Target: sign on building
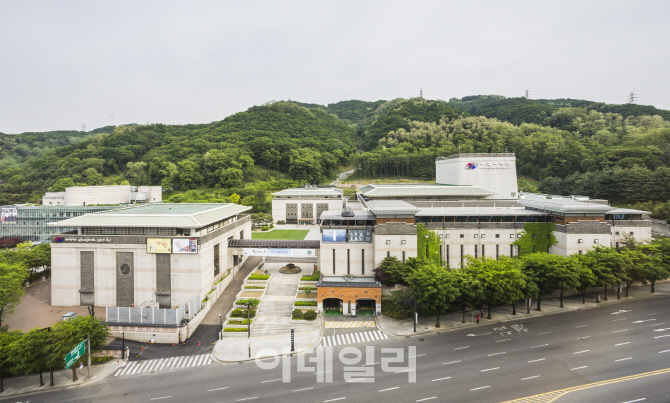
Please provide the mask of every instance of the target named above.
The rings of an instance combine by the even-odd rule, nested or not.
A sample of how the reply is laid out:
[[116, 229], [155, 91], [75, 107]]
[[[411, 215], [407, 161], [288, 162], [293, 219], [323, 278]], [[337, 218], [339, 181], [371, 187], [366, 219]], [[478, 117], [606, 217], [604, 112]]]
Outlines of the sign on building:
[[348, 242], [372, 242], [371, 235], [371, 230], [367, 229], [349, 229], [347, 234], [347, 238]]
[[172, 243], [170, 238], [147, 238], [147, 253], [172, 253]]
[[346, 229], [323, 229], [323, 233], [322, 236], [323, 242], [346, 242]]
[[180, 254], [189, 253], [197, 254], [197, 239], [192, 239], [172, 238], [172, 253], [182, 253]]
[[17, 207], [10, 206], [0, 208], [0, 223], [6, 225], [18, 225], [18, 220]]
[[316, 249], [290, 249], [268, 248], [243, 248], [243, 256], [261, 256], [284, 257], [316, 257]]

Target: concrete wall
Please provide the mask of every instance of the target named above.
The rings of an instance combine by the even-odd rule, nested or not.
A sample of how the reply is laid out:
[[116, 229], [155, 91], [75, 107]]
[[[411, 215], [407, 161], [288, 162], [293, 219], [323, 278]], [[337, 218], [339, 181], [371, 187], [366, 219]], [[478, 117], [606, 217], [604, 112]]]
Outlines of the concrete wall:
[[[496, 246], [497, 248], [498, 256], [511, 256], [511, 252], [516, 256], [517, 252], [516, 248], [510, 249], [510, 245], [516, 241], [518, 235], [523, 231], [523, 227], [517, 228], [513, 225], [509, 225], [498, 228], [480, 228], [474, 227], [472, 228], [430, 229], [442, 239], [442, 259], [452, 268], [457, 268], [461, 267], [461, 257], [463, 257], [463, 263], [466, 264], [465, 257], [467, 255], [480, 257], [485, 256], [489, 258], [496, 258]], [[461, 255], [461, 245], [463, 247]]]
[[[436, 160], [436, 183], [459, 185], [472, 185], [495, 192], [491, 199], [518, 199], [518, 192], [515, 159], [514, 154], [460, 154], [454, 158]], [[475, 169], [467, 169], [468, 163], [477, 164]]]
[[272, 214], [274, 222], [286, 220], [286, 204], [297, 204], [298, 206], [297, 217], [299, 221], [301, 218], [301, 205], [311, 205], [314, 216], [315, 221], [320, 217], [316, 217], [317, 209], [317, 204], [328, 204], [328, 211], [342, 211], [342, 199], [301, 199], [297, 198], [285, 199], [278, 199], [272, 198]]
[[[319, 251], [320, 257], [320, 269], [324, 277], [333, 275], [342, 276], [347, 274], [347, 250], [349, 250], [350, 274], [357, 277], [363, 276], [367, 277], [375, 275], [372, 270], [375, 268], [373, 256], [374, 252], [372, 243], [322, 243]], [[333, 251], [335, 251], [335, 271], [333, 271]], [[364, 255], [364, 266], [363, 263], [363, 253]], [[363, 267], [366, 269], [363, 274]], [[361, 250], [365, 250], [364, 254]]]
[[147, 203], [155, 203], [162, 202], [162, 186], [138, 186], [138, 192], [142, 193], [147, 196]]
[[131, 185], [117, 185], [115, 186], [92, 186], [74, 187], [66, 188], [65, 197], [65, 204], [68, 206], [78, 206], [94, 204], [112, 204], [129, 203], [130, 199]]

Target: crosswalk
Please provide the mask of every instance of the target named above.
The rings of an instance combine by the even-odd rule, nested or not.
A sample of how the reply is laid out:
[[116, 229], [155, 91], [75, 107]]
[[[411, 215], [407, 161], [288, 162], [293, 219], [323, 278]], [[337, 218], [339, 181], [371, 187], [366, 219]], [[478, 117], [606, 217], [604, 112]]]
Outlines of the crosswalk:
[[335, 335], [329, 336], [325, 336], [322, 340], [319, 346], [334, 346], [350, 344], [363, 343], [381, 340], [388, 339], [388, 336], [378, 330], [373, 331], [369, 331]]
[[373, 321], [325, 321], [325, 328], [366, 328], [364, 327], [372, 328], [376, 327], [375, 322]]
[[208, 365], [212, 362], [210, 354], [201, 354], [203, 355], [184, 356], [156, 359], [151, 360], [127, 362], [125, 366], [116, 371], [115, 376], [135, 375], [143, 373], [148, 373], [162, 370], [173, 369], [197, 366]]

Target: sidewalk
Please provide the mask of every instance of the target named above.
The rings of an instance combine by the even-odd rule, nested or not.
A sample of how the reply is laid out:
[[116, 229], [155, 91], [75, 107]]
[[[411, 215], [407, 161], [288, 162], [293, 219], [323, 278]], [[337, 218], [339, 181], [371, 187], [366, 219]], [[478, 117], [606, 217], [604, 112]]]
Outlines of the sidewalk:
[[39, 387], [39, 373], [35, 374], [4, 378], [4, 385], [5, 391], [0, 394], [0, 399], [12, 396], [19, 396], [29, 393], [54, 390], [63, 388], [83, 386], [100, 380], [111, 374], [117, 369], [126, 364], [124, 361], [115, 359], [103, 364], [91, 365], [91, 378], [86, 380], [87, 372], [86, 364], [82, 369], [77, 369], [78, 380], [72, 383], [72, 371], [63, 369], [54, 371], [54, 387], [49, 387], [49, 373], [48, 369], [43, 372], [43, 380], [46, 385]]
[[[617, 300], [616, 290], [608, 289], [608, 301], [604, 301], [604, 288], [596, 289], [586, 293], [586, 304], [582, 304], [582, 295], [574, 295], [563, 298], [564, 308], [560, 308], [559, 298], [553, 297], [541, 300], [541, 313], [535, 310], [537, 302], [533, 299], [529, 315], [525, 306], [516, 306], [517, 315], [512, 314], [512, 305], [493, 307], [491, 311], [492, 320], [485, 319], [488, 314], [487, 307], [484, 307], [484, 314], [480, 320], [480, 324], [486, 324], [516, 320], [574, 310], [594, 308], [600, 306], [616, 305], [617, 303], [663, 296], [670, 296], [670, 281], [656, 282], [656, 292], [652, 294], [650, 290], [650, 285], [632, 285], [629, 291], [629, 298], [625, 298], [625, 288], [621, 295], [621, 300]], [[478, 310], [473, 313], [467, 309], [465, 319], [467, 323], [462, 323], [463, 316], [461, 312], [440, 315], [440, 328], [435, 327], [437, 317], [420, 317], [417, 324], [417, 332], [415, 333], [412, 319], [402, 320], [396, 320], [381, 316], [376, 317], [377, 327], [385, 333], [396, 336], [409, 336], [437, 332], [444, 332], [457, 329], [477, 326], [475, 317], [480, 314]], [[601, 303], [595, 303], [597, 293], [601, 295]]]

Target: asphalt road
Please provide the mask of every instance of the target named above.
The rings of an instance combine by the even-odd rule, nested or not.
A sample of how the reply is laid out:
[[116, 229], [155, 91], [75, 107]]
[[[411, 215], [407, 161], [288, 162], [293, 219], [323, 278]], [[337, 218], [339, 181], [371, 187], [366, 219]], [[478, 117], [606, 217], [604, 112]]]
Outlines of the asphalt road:
[[[86, 387], [34, 394], [23, 398], [24, 402], [227, 402], [241, 401], [294, 402], [422, 402], [501, 402], [572, 387], [670, 368], [670, 312], [667, 308], [670, 298], [666, 296], [526, 319], [522, 313], [517, 321], [501, 323], [483, 323], [479, 327], [410, 338], [392, 338], [366, 343], [374, 349], [374, 358], [359, 344], [333, 347], [332, 369], [326, 362], [315, 370], [318, 374], [298, 370], [298, 361], [304, 357], [307, 366], [314, 367], [310, 360], [315, 354], [292, 357], [287, 363], [292, 371], [282, 371], [283, 362], [273, 369], [260, 369], [254, 362], [224, 365], [218, 364], [124, 376], [112, 376]], [[573, 391], [558, 398], [554, 402], [670, 402], [670, 372]], [[344, 365], [338, 357], [345, 350], [345, 358], [355, 358], [352, 347], [362, 349], [362, 361], [347, 363], [348, 372], [371, 367], [374, 371], [372, 384], [360, 380], [344, 381]], [[398, 348], [404, 351], [404, 363], [389, 363], [397, 369], [383, 368], [381, 362], [396, 355], [381, 348]], [[416, 347], [416, 352], [408, 360], [409, 347]], [[290, 382], [283, 381], [290, 372]], [[13, 396], [12, 402], [23, 401]], [[416, 366], [408, 365], [414, 359]]]

